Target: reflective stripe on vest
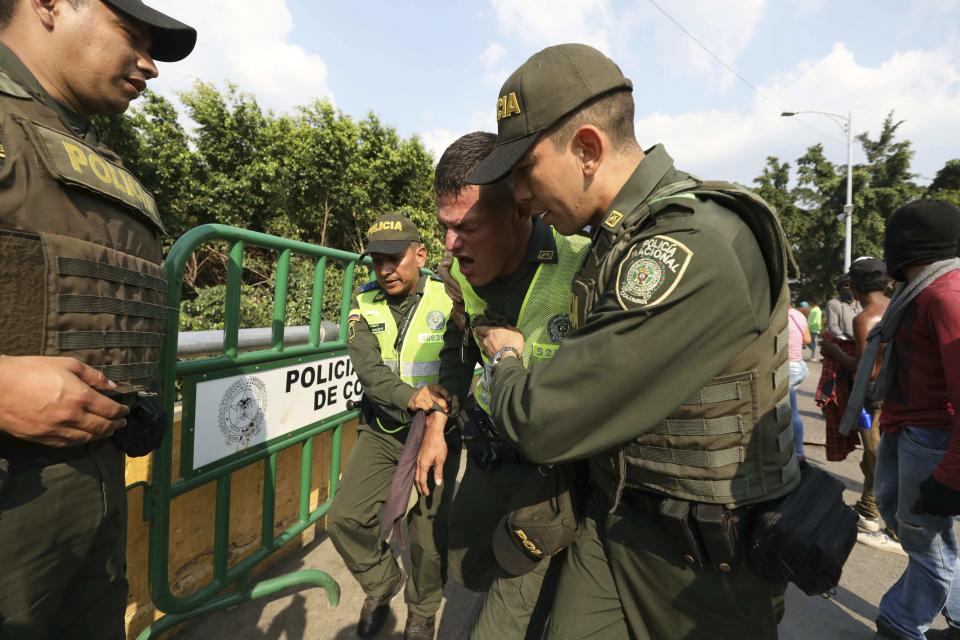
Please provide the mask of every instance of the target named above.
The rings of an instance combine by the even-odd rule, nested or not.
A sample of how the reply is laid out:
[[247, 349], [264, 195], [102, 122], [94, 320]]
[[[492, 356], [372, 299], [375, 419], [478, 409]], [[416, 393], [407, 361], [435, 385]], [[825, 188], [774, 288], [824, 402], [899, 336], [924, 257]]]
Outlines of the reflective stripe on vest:
[[[557, 263], [541, 263], [529, 285], [518, 318], [517, 327], [525, 339], [522, 360], [526, 368], [535, 360], [546, 361], [551, 359], [568, 331], [572, 281], [581, 265], [590, 245], [589, 239], [581, 236], [566, 237], [551, 229], [557, 248]], [[484, 313], [487, 304], [476, 292], [459, 270], [456, 259], [450, 273], [460, 285], [466, 311], [471, 317]], [[482, 375], [475, 382], [474, 394], [479, 406], [489, 414], [489, 386]], [[489, 360], [481, 349], [481, 356], [485, 364]]]
[[375, 289], [361, 293], [357, 296], [359, 311], [373, 331], [379, 343], [382, 359], [394, 372], [398, 372], [402, 381], [415, 387], [437, 383], [439, 379], [439, 358], [443, 343], [443, 333], [453, 304], [445, 292], [443, 284], [429, 278], [424, 287], [423, 293], [409, 325], [399, 355], [395, 350], [398, 328], [387, 302], [383, 296], [378, 300], [374, 300], [382, 291]]

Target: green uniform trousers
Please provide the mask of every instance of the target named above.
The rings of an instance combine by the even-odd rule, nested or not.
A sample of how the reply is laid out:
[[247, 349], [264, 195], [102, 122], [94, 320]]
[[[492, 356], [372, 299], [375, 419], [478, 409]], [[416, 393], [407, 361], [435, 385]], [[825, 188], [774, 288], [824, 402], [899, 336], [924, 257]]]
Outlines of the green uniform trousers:
[[695, 568], [685, 563], [655, 516], [634, 514], [623, 504], [611, 514], [606, 499], [595, 490], [589, 504], [585, 530], [568, 550], [548, 628], [548, 639], [659, 640], [768, 640], [777, 638], [777, 625], [784, 612], [783, 597], [786, 584], [766, 582], [743, 561], [732, 573], [722, 573], [709, 568]]
[[534, 465], [505, 463], [492, 471], [484, 471], [468, 457], [466, 468], [451, 509], [449, 543], [450, 576], [468, 589], [487, 592], [483, 607], [471, 636], [471, 640], [498, 640], [523, 638], [538, 601], [550, 559], [540, 562], [534, 570], [521, 576], [510, 576], [500, 569], [492, 550], [493, 531], [507, 511], [509, 500], [537, 469]]
[[88, 446], [86, 453], [60, 464], [14, 472], [0, 495], [0, 638], [7, 640], [123, 640], [125, 636], [124, 619], [128, 588], [125, 574], [126, 502], [123, 454], [107, 439]]
[[[367, 596], [378, 599], [388, 595], [402, 574], [389, 545], [380, 538], [379, 510], [389, 496], [390, 485], [403, 449], [403, 442], [388, 434], [361, 424], [358, 439], [343, 473], [342, 482], [334, 498], [327, 516], [327, 531], [335, 547]], [[409, 611], [424, 617], [434, 616], [440, 605], [446, 574], [447, 513], [459, 464], [459, 442], [448, 435], [449, 452], [444, 468], [445, 483], [442, 491], [431, 491], [430, 496], [421, 496], [407, 516], [408, 534], [406, 541], [410, 548], [412, 566], [405, 590], [405, 598]]]

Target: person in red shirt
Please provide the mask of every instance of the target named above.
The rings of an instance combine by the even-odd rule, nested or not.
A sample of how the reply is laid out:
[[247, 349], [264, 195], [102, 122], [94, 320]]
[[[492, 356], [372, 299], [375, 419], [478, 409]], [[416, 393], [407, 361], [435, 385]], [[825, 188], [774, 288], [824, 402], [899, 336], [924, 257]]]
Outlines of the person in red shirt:
[[[882, 434], [878, 452], [875, 486], [878, 505], [885, 521], [897, 531], [910, 560], [902, 576], [881, 599], [877, 621], [877, 639], [960, 638], [960, 578], [960, 566], [954, 514], [960, 513], [960, 418], [956, 410], [960, 402], [960, 257], [960, 210], [951, 204], [923, 199], [900, 208], [888, 219], [884, 249], [890, 275], [906, 284], [894, 296], [876, 334], [888, 340], [883, 367], [876, 381], [876, 396], [884, 400], [879, 422]], [[942, 610], [950, 626], [945, 632], [924, 633]]]

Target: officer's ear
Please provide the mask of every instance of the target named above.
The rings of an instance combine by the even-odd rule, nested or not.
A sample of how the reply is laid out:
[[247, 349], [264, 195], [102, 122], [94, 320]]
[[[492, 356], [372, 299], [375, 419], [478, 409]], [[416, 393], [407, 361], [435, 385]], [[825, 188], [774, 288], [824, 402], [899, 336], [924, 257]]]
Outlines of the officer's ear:
[[44, 28], [50, 32], [54, 27], [56, 16], [58, 12], [64, 10], [64, 5], [68, 4], [67, 0], [28, 0], [29, 8], [39, 19]]
[[603, 160], [606, 148], [607, 141], [599, 129], [592, 125], [584, 125], [575, 133], [571, 142], [571, 150], [575, 155], [580, 163], [584, 177], [593, 177], [597, 172]]
[[418, 267], [422, 268], [425, 266], [428, 256], [426, 247], [422, 244], [418, 243], [414, 243], [413, 246], [415, 253]]

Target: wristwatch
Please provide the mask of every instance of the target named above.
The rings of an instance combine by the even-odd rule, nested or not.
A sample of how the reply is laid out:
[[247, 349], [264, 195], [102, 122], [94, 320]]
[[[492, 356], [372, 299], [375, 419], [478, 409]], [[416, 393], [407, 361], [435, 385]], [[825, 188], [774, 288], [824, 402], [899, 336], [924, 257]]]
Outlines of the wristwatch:
[[488, 369], [491, 376], [494, 369], [500, 362], [504, 358], [507, 353], [511, 353], [515, 355], [518, 360], [522, 360], [521, 353], [514, 346], [505, 346], [496, 352], [489, 362]]

